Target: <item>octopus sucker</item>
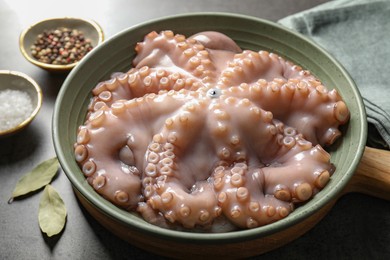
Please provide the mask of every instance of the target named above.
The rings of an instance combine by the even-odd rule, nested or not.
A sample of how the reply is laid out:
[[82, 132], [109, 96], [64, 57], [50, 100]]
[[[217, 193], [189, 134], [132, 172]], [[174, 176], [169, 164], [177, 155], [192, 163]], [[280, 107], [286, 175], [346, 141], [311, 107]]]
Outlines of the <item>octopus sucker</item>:
[[106, 183], [106, 177], [104, 175], [101, 175], [97, 176], [97, 177], [93, 179], [92, 184], [95, 190], [98, 190], [102, 188]]
[[104, 101], [102, 102], [107, 102], [111, 101], [112, 97], [112, 95], [110, 91], [105, 91], [101, 92], [98, 96], [99, 100]]
[[275, 198], [276, 198], [283, 201], [291, 201], [291, 194], [289, 190], [287, 188], [277, 187], [275, 192], [274, 193]]
[[184, 218], [188, 217], [191, 213], [191, 209], [187, 206], [184, 204], [180, 206], [180, 210], [179, 211], [181, 216]]
[[276, 209], [280, 217], [283, 218], [285, 217], [290, 213], [288, 209], [284, 207], [279, 207]]
[[99, 83], [98, 83], [92, 91], [92, 94], [96, 96], [97, 95], [104, 91], [108, 90], [106, 86], [106, 83], [105, 82], [101, 82]]
[[349, 111], [346, 105], [343, 101], [337, 101], [334, 106], [334, 114], [336, 119], [341, 123], [345, 123], [349, 118]]
[[82, 127], [78, 129], [77, 139], [77, 143], [80, 144], [85, 144], [89, 142], [90, 138], [89, 130], [86, 128]]
[[236, 192], [236, 196], [237, 198], [240, 202], [244, 202], [248, 200], [249, 198], [249, 192], [247, 188], [243, 187], [239, 187]]
[[75, 157], [76, 161], [80, 163], [84, 161], [88, 156], [88, 152], [87, 148], [83, 145], [76, 145], [75, 150]]
[[119, 102], [116, 102], [111, 105], [112, 113], [113, 114], [118, 116], [126, 110], [126, 106], [125, 106], [124, 102], [117, 101]]
[[300, 184], [296, 184], [296, 186], [294, 192], [295, 193], [294, 196], [300, 201], [305, 201], [309, 199], [313, 194], [313, 190], [310, 184], [308, 183], [302, 183]]
[[82, 171], [86, 177], [90, 176], [95, 173], [96, 169], [96, 164], [92, 161], [94, 160], [89, 160], [83, 164], [82, 169]]
[[123, 191], [118, 190], [115, 194], [115, 199], [120, 203], [125, 203], [129, 200], [129, 196], [128, 193], [127, 193]]
[[201, 32], [189, 37], [168, 30], [160, 32], [151, 32], [135, 46], [136, 54], [129, 71], [113, 73], [110, 78], [94, 86], [85, 121], [78, 129], [74, 149], [74, 156], [89, 184], [103, 197], [119, 207], [129, 211], [135, 211], [148, 222], [164, 228], [210, 232], [254, 228], [272, 223], [286, 217], [299, 205], [315, 197], [331, 180], [335, 167], [326, 148], [342, 136], [340, 126], [348, 122], [350, 115], [347, 105], [336, 89], [330, 89], [309, 71], [277, 54], [262, 50], [257, 51], [243, 50], [228, 36], [218, 32]]
[[259, 202], [255, 201], [251, 201], [248, 206], [248, 208], [251, 212], [255, 212], [254, 213], [259, 211], [261, 209], [260, 206]]
[[330, 175], [329, 171], [326, 170], [319, 173], [316, 180], [315, 179], [314, 185], [318, 188], [324, 188], [327, 183], [328, 183], [330, 179]]
[[266, 206], [264, 210], [266, 214], [268, 217], [272, 217], [276, 214], [276, 210], [274, 206]]

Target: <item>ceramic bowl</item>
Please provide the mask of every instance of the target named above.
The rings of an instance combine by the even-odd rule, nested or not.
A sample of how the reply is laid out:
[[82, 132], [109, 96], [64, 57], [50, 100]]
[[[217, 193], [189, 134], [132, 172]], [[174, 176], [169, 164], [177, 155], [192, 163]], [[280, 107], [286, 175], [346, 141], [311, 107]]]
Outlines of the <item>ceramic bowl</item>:
[[[0, 130], [0, 136], [7, 136], [15, 133], [23, 129], [32, 122], [35, 117], [38, 113], [41, 107], [42, 103], [42, 93], [41, 89], [37, 83], [31, 78], [23, 73], [14, 71], [4, 70], [0, 70], [0, 91], [14, 90], [26, 92], [29, 96], [31, 100], [32, 104], [32, 112], [22, 121], [18, 125], [8, 128], [4, 130]], [[4, 115], [0, 115], [1, 118]]]
[[[244, 257], [263, 253], [283, 245], [302, 234], [302, 226], [305, 220], [313, 217], [310, 227], [319, 221], [320, 217], [315, 214], [324, 211], [337, 196], [351, 177], [362, 155], [365, 143], [366, 129], [365, 111], [359, 92], [348, 74], [339, 63], [324, 50], [313, 42], [300, 35], [274, 23], [260, 19], [241, 15], [221, 13], [196, 13], [163, 18], [137, 25], [121, 32], [102, 44], [90, 55], [81, 61], [78, 67], [69, 74], [62, 87], [56, 102], [53, 121], [53, 135], [55, 148], [60, 162], [74, 189], [81, 202], [96, 219], [114, 233], [133, 244], [156, 253], [175, 257], [228, 255], [232, 257]], [[276, 53], [311, 71], [327, 86], [336, 88], [344, 99], [351, 112], [351, 119], [343, 129], [344, 137], [328, 150], [337, 169], [327, 186], [311, 200], [298, 208], [287, 217], [274, 223], [253, 229], [214, 234], [210, 234], [175, 231], [162, 228], [149, 224], [135, 214], [124, 211], [116, 207], [100, 196], [89, 186], [75, 160], [73, 152], [77, 128], [84, 121], [92, 89], [98, 82], [108, 79], [113, 72], [126, 72], [131, 66], [135, 44], [143, 39], [146, 34], [152, 31], [169, 30], [188, 36], [203, 31], [212, 30], [224, 33], [237, 42], [242, 49], [265, 50]]]
[[37, 66], [51, 72], [67, 72], [74, 68], [78, 62], [73, 63], [64, 65], [57, 65], [41, 62], [34, 58], [31, 52], [31, 47], [36, 40], [38, 35], [42, 33], [46, 30], [48, 31], [63, 27], [71, 29], [76, 29], [80, 31], [84, 34], [85, 38], [89, 38], [91, 41], [91, 43], [94, 48], [100, 44], [104, 39], [104, 34], [102, 29], [99, 24], [94, 21], [87, 19], [76, 18], [70, 17], [63, 17], [61, 18], [52, 18], [43, 20], [36, 23], [23, 30], [20, 36], [19, 40], [19, 44], [20, 50], [23, 55], [28, 61]]

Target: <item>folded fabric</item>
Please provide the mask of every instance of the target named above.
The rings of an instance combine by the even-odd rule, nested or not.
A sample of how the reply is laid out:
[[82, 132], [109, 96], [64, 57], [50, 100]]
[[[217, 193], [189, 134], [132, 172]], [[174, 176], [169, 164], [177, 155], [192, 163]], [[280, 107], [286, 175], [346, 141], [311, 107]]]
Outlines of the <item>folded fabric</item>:
[[367, 145], [379, 148], [389, 149], [390, 145], [390, 82], [389, 78], [390, 68], [390, 0], [334, 0], [305, 11], [280, 19], [279, 23], [311, 38], [330, 53], [346, 68], [358, 87], [363, 98], [367, 113], [368, 129], [368, 136]]

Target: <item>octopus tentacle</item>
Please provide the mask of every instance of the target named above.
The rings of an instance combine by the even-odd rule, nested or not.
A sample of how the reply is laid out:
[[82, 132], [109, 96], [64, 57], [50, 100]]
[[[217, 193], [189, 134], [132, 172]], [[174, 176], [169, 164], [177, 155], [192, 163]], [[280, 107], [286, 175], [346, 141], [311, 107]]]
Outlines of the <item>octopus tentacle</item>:
[[89, 105], [89, 111], [92, 112], [97, 110], [105, 105], [109, 106], [119, 100], [128, 100], [142, 97], [147, 94], [153, 93], [157, 94], [161, 91], [188, 89], [194, 91], [205, 86], [201, 81], [194, 79], [189, 79], [183, 76], [181, 73], [168, 71], [164, 69], [156, 69], [145, 66], [138, 70], [133, 70], [128, 73], [114, 74], [111, 79], [97, 84], [97, 85], [92, 91], [94, 95]]
[[193, 35], [187, 39], [192, 39], [200, 43], [206, 48], [216, 50], [229, 51], [233, 53], [238, 53], [242, 52], [242, 50], [232, 39], [221, 33], [213, 31], [205, 31]]
[[[323, 85], [308, 72], [276, 55], [265, 51], [256, 52], [252, 51], [245, 51], [239, 54], [236, 54], [234, 59], [230, 62], [228, 68], [221, 73], [220, 84], [233, 86], [228, 89], [229, 94], [251, 99], [254, 102], [264, 109], [272, 112], [276, 118], [279, 118], [287, 124], [296, 128], [305, 135], [307, 139], [314, 143], [327, 144], [332, 144], [341, 134], [338, 129], [339, 125], [344, 123], [348, 120], [349, 114], [348, 110], [335, 89], [330, 94]], [[313, 134], [311, 129], [317, 128], [317, 132]], [[330, 125], [325, 129], [324, 124]], [[259, 79], [258, 74], [263, 76]]]
[[261, 169], [248, 167], [245, 163], [239, 163], [214, 174], [215, 184], [219, 190], [218, 199], [219, 206], [221, 207], [225, 216], [236, 225], [242, 228], [252, 228], [268, 224], [285, 217], [294, 209], [292, 204], [278, 199], [271, 195], [265, 194], [263, 187], [265, 183], [262, 174]]
[[[263, 168], [264, 170], [257, 174], [263, 174], [267, 185], [266, 194], [276, 195], [275, 198], [290, 201], [304, 201], [310, 198], [318, 189], [313, 190], [313, 188], [324, 185], [326, 173], [318, 180], [320, 173], [327, 172], [328, 176], [332, 166], [329, 162], [330, 156], [318, 146], [314, 148], [298, 134], [294, 128], [290, 127], [286, 127], [280, 122], [273, 120], [267, 112], [262, 110], [257, 107], [247, 99], [243, 99], [239, 101], [230, 97], [229, 107], [225, 107], [224, 111], [228, 115], [234, 110], [239, 112], [240, 116], [231, 121], [248, 136], [245, 136], [252, 141], [257, 133], [262, 136], [261, 142], [257, 142], [253, 144], [246, 144], [246, 148], [251, 147], [258, 158], [244, 158], [252, 164], [259, 165], [269, 165]], [[239, 175], [234, 175], [237, 179], [237, 183], [242, 184], [243, 180]], [[222, 123], [216, 120], [217, 124], [221, 127]], [[224, 149], [229, 152], [229, 147]], [[227, 160], [226, 155], [223, 159]], [[284, 173], [289, 172], [288, 176]], [[250, 126], [247, 122], [251, 122]], [[235, 180], [232, 176], [231, 180]], [[218, 113], [221, 115], [222, 111]]]
[[[204, 108], [202, 108], [202, 103], [191, 107], [185, 106], [179, 114], [173, 118], [168, 118], [160, 134], [157, 134], [146, 153], [146, 167], [144, 171], [145, 176], [150, 177], [150, 181], [145, 186], [144, 194], [148, 204], [154, 210], [162, 213], [165, 218], [172, 223], [176, 222], [181, 223], [184, 227], [191, 228], [197, 225], [206, 225], [211, 223], [214, 219], [220, 215], [220, 210], [217, 206], [215, 194], [213, 187], [207, 180], [209, 175], [207, 172], [201, 172], [205, 167], [201, 165], [188, 168], [186, 163], [187, 149], [196, 150], [197, 148], [193, 142], [200, 133], [196, 130], [202, 127], [200, 124], [206, 120], [200, 120], [199, 117], [205, 117]], [[202, 143], [199, 147], [204, 149]]]
[[214, 190], [211, 184], [206, 181], [201, 182], [197, 182], [195, 186], [190, 191], [186, 191], [182, 184], [171, 180], [172, 181], [157, 184], [158, 188], [156, 193], [160, 194], [152, 197], [148, 201], [152, 206], [153, 209], [158, 210], [163, 213], [164, 216], [168, 221], [181, 223], [185, 228], [192, 228], [198, 225], [204, 226], [210, 224], [217, 217], [221, 214], [221, 209], [217, 206], [215, 194]]
[[281, 156], [276, 158], [270, 163], [269, 167], [262, 168], [265, 181], [267, 184], [266, 193], [275, 195], [276, 198], [286, 201], [301, 202], [309, 199], [325, 186], [334, 170], [333, 166], [330, 162], [330, 155], [318, 145], [313, 147], [309, 144], [304, 142], [303, 144], [299, 141], [303, 140], [299, 135], [291, 138], [286, 136], [284, 139], [285, 145], [292, 146], [288, 151]]
[[260, 80], [253, 84], [240, 84], [239, 87], [231, 87], [225, 91], [225, 93], [237, 97], [249, 99], [260, 107], [271, 112], [274, 117], [295, 128], [304, 135], [306, 139], [315, 144], [328, 145], [332, 144], [341, 134], [338, 127], [346, 122], [349, 118], [349, 111], [346, 105], [336, 90], [329, 91], [321, 84], [314, 87], [302, 81], [290, 80], [286, 81], [282, 79], [275, 79], [269, 82], [264, 80]]
[[164, 31], [159, 34], [152, 32], [148, 34], [143, 42], [138, 42], [135, 49], [138, 54], [133, 61], [134, 66], [139, 69], [145, 66], [152, 67], [160, 67], [175, 72], [179, 72], [191, 78], [197, 78], [206, 83], [213, 80], [217, 74], [213, 72], [215, 68], [209, 56], [209, 53], [202, 44], [193, 39], [187, 39], [182, 35], [174, 35], [172, 31]]
[[[84, 126], [80, 127], [75, 148], [75, 156], [89, 182], [99, 193], [104, 195], [108, 199], [118, 205], [125, 208], [134, 208], [139, 201], [142, 200], [141, 191], [141, 175], [144, 150], [151, 138], [151, 134], [146, 134], [150, 125], [139, 124], [138, 122], [144, 120], [153, 120], [153, 118], [161, 116], [161, 114], [174, 111], [175, 107], [180, 107], [185, 102], [180, 99], [175, 99], [170, 95], [166, 94], [162, 96], [171, 103], [171, 107], [164, 107], [154, 94], [150, 94], [138, 99], [129, 101], [118, 101], [114, 103], [109, 107], [105, 106], [90, 114]], [[159, 128], [161, 123], [157, 122], [154, 128]], [[129, 123], [127, 122], [137, 122], [137, 127]], [[151, 108], [155, 111], [151, 114]], [[113, 125], [117, 127], [109, 127]], [[112, 136], [116, 136], [113, 140]]]
[[311, 75], [309, 71], [302, 70], [302, 67], [297, 66], [277, 55], [266, 51], [261, 51], [257, 52], [248, 50], [245, 50], [241, 53], [235, 54], [233, 59], [228, 63], [228, 67], [223, 71], [222, 70], [220, 79], [224, 85], [231, 85], [236, 86], [242, 83], [252, 84], [256, 82], [260, 79], [270, 81], [275, 78], [290, 79], [297, 79], [307, 81], [315, 81], [315, 77]]

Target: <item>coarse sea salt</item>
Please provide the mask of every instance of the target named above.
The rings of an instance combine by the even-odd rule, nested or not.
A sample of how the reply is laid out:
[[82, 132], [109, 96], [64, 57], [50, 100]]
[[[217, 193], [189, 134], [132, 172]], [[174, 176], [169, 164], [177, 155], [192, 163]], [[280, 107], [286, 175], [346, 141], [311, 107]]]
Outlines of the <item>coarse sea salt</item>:
[[26, 92], [18, 90], [4, 89], [6, 90], [0, 90], [0, 131], [4, 131], [15, 127], [21, 123], [29, 117], [33, 111], [33, 107], [31, 97]]

